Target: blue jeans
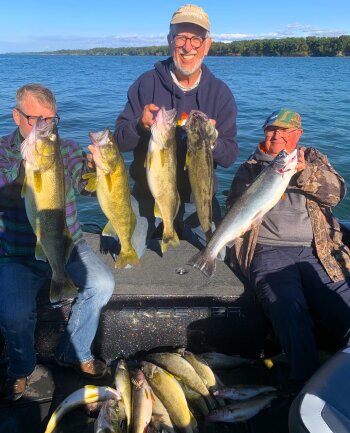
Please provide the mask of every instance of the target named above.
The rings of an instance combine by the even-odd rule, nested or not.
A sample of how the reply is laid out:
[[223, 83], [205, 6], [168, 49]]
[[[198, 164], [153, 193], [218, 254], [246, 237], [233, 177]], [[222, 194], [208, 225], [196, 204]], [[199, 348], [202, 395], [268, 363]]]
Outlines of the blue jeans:
[[271, 321], [275, 332], [288, 359], [291, 367], [291, 378], [297, 380], [307, 380], [319, 366], [317, 349], [313, 331], [313, 325], [309, 312], [310, 305], [326, 327], [332, 330], [339, 339], [340, 347], [350, 345], [350, 278], [339, 282], [332, 282], [311, 247], [286, 247], [257, 244], [250, 270], [250, 282], [266, 314]]
[[[50, 286], [51, 270], [49, 264], [31, 259], [14, 259], [10, 261], [0, 262], [0, 330], [4, 337], [7, 346], [9, 362], [7, 374], [15, 378], [27, 376], [35, 369], [36, 357], [34, 346], [34, 335], [37, 317], [36, 308], [36, 298], [40, 289], [46, 288]], [[115, 284], [113, 273], [92, 250], [84, 240], [76, 245], [66, 266], [67, 272], [78, 288], [77, 297], [72, 304], [69, 320], [64, 334], [57, 349], [56, 355], [65, 361], [74, 363], [92, 360], [91, 345], [96, 333], [102, 308], [106, 305], [113, 293]]]
[[[137, 219], [136, 225], [132, 239], [132, 243], [139, 258], [143, 255], [152, 236], [162, 220], [154, 216], [154, 200], [148, 196], [146, 196], [142, 193], [138, 192], [135, 187], [131, 199], [131, 204]], [[182, 230], [182, 238], [201, 250], [206, 244], [206, 236], [201, 226], [197, 215], [195, 203], [190, 202], [181, 204], [179, 211], [174, 222], [174, 226], [180, 226]], [[212, 203], [213, 223], [212, 230], [214, 231], [221, 219], [221, 212], [219, 202], [214, 195]], [[224, 252], [219, 254], [223, 256]]]

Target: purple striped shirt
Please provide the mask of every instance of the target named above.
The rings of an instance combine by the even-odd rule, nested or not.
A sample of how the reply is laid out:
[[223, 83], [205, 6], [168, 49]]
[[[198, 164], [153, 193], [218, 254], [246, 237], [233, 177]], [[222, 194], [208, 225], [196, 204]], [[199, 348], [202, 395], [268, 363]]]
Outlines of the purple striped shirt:
[[[21, 197], [21, 192], [24, 175], [20, 145], [23, 139], [17, 128], [12, 134], [2, 137], [0, 141], [0, 257], [26, 257], [35, 255], [36, 237], [27, 218], [24, 201]], [[83, 152], [79, 145], [74, 141], [60, 139], [60, 148], [64, 165], [66, 184], [66, 222], [75, 244], [82, 238], [82, 232], [78, 218], [75, 196], [75, 192], [81, 192], [86, 183], [82, 179], [82, 175], [85, 170], [85, 160]]]

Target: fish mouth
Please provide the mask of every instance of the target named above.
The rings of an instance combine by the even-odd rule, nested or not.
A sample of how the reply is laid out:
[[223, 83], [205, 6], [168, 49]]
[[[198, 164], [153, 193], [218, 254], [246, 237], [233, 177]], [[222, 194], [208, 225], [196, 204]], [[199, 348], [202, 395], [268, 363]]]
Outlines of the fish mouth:
[[104, 130], [96, 132], [89, 132], [89, 136], [93, 144], [95, 144], [99, 146], [102, 146], [106, 144], [108, 135], [109, 134], [109, 130], [108, 128]]

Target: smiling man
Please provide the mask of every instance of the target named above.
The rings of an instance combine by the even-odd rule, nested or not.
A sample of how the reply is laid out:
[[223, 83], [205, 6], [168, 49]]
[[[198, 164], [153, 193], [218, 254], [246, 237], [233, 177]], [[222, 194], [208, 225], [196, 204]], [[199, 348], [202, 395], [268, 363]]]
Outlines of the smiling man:
[[296, 169], [282, 198], [257, 224], [235, 243], [231, 251], [230, 261], [233, 268], [240, 271], [247, 277], [273, 328], [290, 364], [290, 391], [297, 391], [318, 367], [318, 356], [309, 309], [310, 306], [326, 327], [333, 331], [340, 348], [350, 344], [350, 249], [343, 244], [339, 223], [332, 213], [332, 209], [343, 199], [346, 193], [346, 185], [343, 178], [334, 170], [327, 157], [314, 148], [299, 146], [299, 140], [303, 131], [301, 127], [301, 115], [289, 109], [283, 108], [269, 115], [263, 126], [265, 138], [258, 145], [253, 155], [240, 166], [233, 180], [227, 204], [232, 205], [276, 155], [282, 150], [291, 152], [298, 146], [298, 161]]
[[[132, 200], [135, 213], [139, 216], [133, 239], [135, 248], [140, 257], [145, 250], [148, 242], [160, 220], [155, 218], [153, 213], [154, 203], [148, 187], [144, 164], [155, 116], [163, 105], [167, 111], [175, 107], [177, 114], [177, 120], [181, 120], [183, 113], [189, 114], [191, 110], [199, 110], [205, 113], [217, 129], [218, 135], [213, 154], [214, 166], [230, 167], [236, 159], [238, 151], [236, 140], [236, 106], [234, 98], [228, 86], [213, 75], [203, 62], [211, 46], [209, 18], [203, 9], [193, 4], [188, 4], [179, 8], [172, 16], [168, 40], [171, 57], [155, 64], [153, 69], [141, 75], [130, 88], [128, 92], [128, 102], [116, 122], [115, 137], [119, 146], [122, 151], [133, 151], [134, 159], [130, 168], [131, 175], [135, 181]], [[187, 148], [187, 138], [184, 130], [180, 125], [176, 132], [177, 160], [177, 186], [181, 201], [176, 223], [182, 230], [182, 237], [199, 246], [204, 245], [206, 241], [205, 235], [199, 224], [189, 182], [188, 172], [184, 170]], [[216, 225], [221, 217], [219, 204], [214, 194], [213, 201], [213, 220]]]

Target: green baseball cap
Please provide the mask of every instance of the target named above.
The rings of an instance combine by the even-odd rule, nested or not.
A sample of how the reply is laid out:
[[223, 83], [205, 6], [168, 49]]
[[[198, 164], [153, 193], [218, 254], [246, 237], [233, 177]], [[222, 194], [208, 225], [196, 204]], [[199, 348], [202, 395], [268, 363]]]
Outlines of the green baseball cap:
[[271, 115], [269, 115], [264, 124], [263, 129], [269, 126], [275, 126], [288, 129], [289, 128], [301, 128], [301, 117], [298, 113], [287, 108], [283, 108], [278, 111], [274, 111]]

